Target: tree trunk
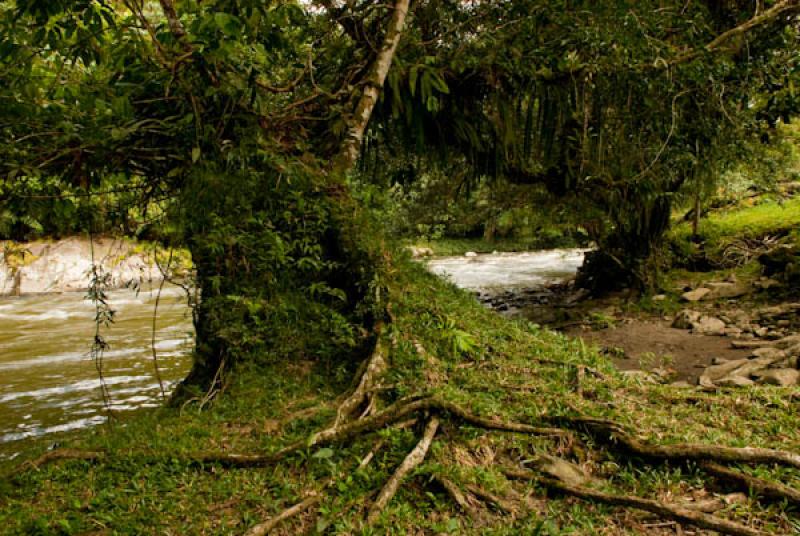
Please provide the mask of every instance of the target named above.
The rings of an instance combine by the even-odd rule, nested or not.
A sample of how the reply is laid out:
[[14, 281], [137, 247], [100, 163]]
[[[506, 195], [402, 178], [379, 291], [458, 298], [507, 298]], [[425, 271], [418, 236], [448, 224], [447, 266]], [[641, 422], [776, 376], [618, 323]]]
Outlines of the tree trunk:
[[383, 315], [381, 278], [385, 272], [386, 256], [377, 225], [350, 194], [345, 177], [357, 160], [365, 132], [395, 54], [405, 23], [410, 0], [397, 0], [380, 49], [360, 88], [354, 115], [349, 119], [347, 132], [329, 169], [309, 172], [305, 168], [246, 171], [241, 177], [207, 172], [185, 188], [184, 205], [190, 223], [186, 229], [202, 295], [196, 316], [196, 351], [194, 367], [183, 386], [189, 390], [193, 386], [211, 390], [221, 388], [226, 373], [244, 363], [300, 358], [359, 360], [370, 341], [358, 335], [368, 329]]

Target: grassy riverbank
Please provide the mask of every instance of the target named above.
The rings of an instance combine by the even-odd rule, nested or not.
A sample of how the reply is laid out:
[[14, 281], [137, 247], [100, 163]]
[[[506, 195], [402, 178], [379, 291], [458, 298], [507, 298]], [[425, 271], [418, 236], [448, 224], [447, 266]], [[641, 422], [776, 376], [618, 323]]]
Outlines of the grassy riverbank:
[[[602, 448], [579, 428], [571, 439], [492, 431], [443, 413], [442, 427], [425, 462], [408, 479], [371, 528], [364, 524], [365, 508], [418, 440], [423, 421], [356, 436], [347, 441], [300, 450], [279, 462], [258, 468], [234, 468], [207, 460], [207, 453], [269, 453], [325, 427], [336, 415], [337, 396], [347, 388], [355, 371], [345, 364], [295, 360], [240, 373], [223, 396], [210, 404], [195, 400], [180, 408], [164, 408], [72, 439], [63, 446], [98, 453], [97, 460], [66, 460], [32, 468], [0, 481], [0, 522], [7, 534], [239, 534], [317, 491], [325, 496], [319, 506], [280, 525], [276, 533], [384, 534], [388, 533], [581, 534], [667, 534], [673, 529], [648, 514], [581, 501], [536, 484], [508, 479], [501, 470], [547, 454], [567, 459], [593, 478], [584, 484], [598, 490], [690, 505], [713, 497], [721, 488], [694, 463], [647, 463], [612, 446]], [[714, 445], [774, 447], [800, 452], [800, 437], [796, 417], [798, 390], [763, 387], [711, 394], [625, 380], [593, 348], [522, 321], [509, 321], [483, 308], [469, 296], [412, 265], [403, 265], [392, 287], [391, 369], [385, 383], [393, 400], [425, 391], [496, 422], [503, 420], [545, 425], [578, 414], [617, 421], [633, 433], [660, 444], [693, 441]], [[797, 524], [796, 510], [784, 503], [762, 506], [754, 496], [738, 496], [721, 506], [718, 515], [776, 534], [790, 533]], [[744, 471], [789, 485], [800, 486], [800, 472], [768, 465]], [[466, 513], [441, 486], [442, 479], [456, 483], [473, 509]], [[373, 460], [361, 469], [358, 463], [379, 445]], [[596, 372], [578, 375], [583, 366]]]

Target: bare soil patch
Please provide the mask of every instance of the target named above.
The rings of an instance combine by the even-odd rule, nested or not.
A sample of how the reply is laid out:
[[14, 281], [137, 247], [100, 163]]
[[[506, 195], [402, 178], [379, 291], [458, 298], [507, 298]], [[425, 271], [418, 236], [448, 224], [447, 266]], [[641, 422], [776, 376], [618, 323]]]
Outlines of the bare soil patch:
[[699, 335], [682, 329], [672, 328], [669, 322], [661, 320], [626, 319], [617, 326], [600, 330], [593, 330], [586, 326], [571, 327], [564, 331], [568, 335], [581, 338], [588, 344], [594, 344], [604, 350], [620, 370], [637, 370], [672, 369], [672, 380], [695, 383], [705, 368], [712, 364], [714, 358], [730, 360], [746, 358], [752, 351], [731, 348], [731, 339], [726, 337]]

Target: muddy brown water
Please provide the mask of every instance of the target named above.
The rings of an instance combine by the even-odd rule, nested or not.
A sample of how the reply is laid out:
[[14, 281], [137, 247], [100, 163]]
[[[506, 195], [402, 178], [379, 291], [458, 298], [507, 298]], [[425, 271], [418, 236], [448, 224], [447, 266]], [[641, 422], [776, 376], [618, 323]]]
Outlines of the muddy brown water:
[[[60, 294], [35, 295], [0, 299], [0, 460], [14, 457], [34, 440], [55, 441], [60, 433], [100, 424], [107, 418], [96, 365], [89, 355], [95, 329], [95, 307], [80, 291]], [[110, 396], [112, 411], [122, 413], [145, 407], [158, 406], [161, 402], [160, 389], [154, 373], [151, 348], [152, 326], [156, 291], [120, 290], [109, 292], [109, 303], [115, 311], [115, 322], [101, 331], [109, 345], [103, 356], [103, 373]], [[185, 376], [191, 363], [190, 354], [193, 344], [193, 328], [183, 289], [167, 286], [161, 295], [156, 322], [156, 348], [161, 374], [168, 392]]]

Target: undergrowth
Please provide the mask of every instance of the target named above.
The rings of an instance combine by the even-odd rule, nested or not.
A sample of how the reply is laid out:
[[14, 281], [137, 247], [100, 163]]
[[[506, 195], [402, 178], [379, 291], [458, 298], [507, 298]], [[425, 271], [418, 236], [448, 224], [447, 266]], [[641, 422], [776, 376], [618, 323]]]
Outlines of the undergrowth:
[[[337, 444], [302, 449], [276, 463], [253, 469], [198, 461], [197, 452], [268, 454], [327, 426], [336, 416], [337, 397], [347, 389], [355, 370], [334, 360], [299, 360], [241, 369], [222, 396], [200, 409], [197, 403], [158, 409], [114, 426], [75, 436], [64, 443], [68, 448], [106, 452], [105, 458], [90, 461], [66, 460], [31, 468], [0, 480], [0, 525], [6, 534], [239, 534], [304, 499], [310, 490], [326, 490], [318, 506], [282, 523], [273, 534], [351, 534], [674, 534], [674, 525], [648, 514], [584, 501], [549, 491], [536, 483], [511, 480], [500, 470], [546, 454], [567, 458], [593, 476], [602, 491], [654, 498], [670, 503], [691, 504], [730, 491], [720, 487], [695, 464], [649, 463], [613, 449], [600, 450], [592, 437], [558, 438], [493, 431], [454, 420], [444, 420], [428, 454], [373, 525], [364, 523], [366, 507], [418, 440], [423, 420], [364, 434]], [[399, 264], [390, 292], [393, 320], [387, 327], [392, 365], [382, 383], [393, 400], [426, 391], [486, 418], [529, 423], [558, 416], [579, 415], [613, 420], [649, 440], [663, 444], [691, 441], [712, 445], [771, 447], [800, 452], [800, 429], [797, 425], [800, 390], [763, 387], [711, 393], [638, 383], [620, 376], [594, 348], [523, 321], [509, 321], [481, 307], [470, 295], [406, 262]], [[768, 533], [789, 534], [797, 528], [798, 510], [785, 502], [766, 504], [749, 494], [729, 503], [717, 514]], [[443, 479], [494, 498], [468, 516], [441, 485]], [[763, 464], [746, 472], [797, 488], [800, 484], [800, 471]], [[372, 451], [375, 458], [362, 469], [357, 466]]]

